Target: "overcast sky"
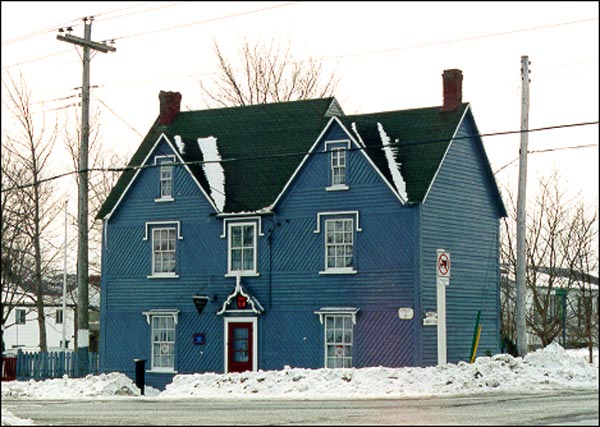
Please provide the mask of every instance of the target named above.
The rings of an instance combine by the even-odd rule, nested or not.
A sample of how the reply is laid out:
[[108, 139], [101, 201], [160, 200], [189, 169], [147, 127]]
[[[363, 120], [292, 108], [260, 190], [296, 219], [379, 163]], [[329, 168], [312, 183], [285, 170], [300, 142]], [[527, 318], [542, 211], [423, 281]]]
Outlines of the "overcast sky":
[[[242, 39], [289, 40], [296, 57], [307, 55], [323, 59], [327, 69], [336, 69], [341, 80], [336, 95], [346, 114], [364, 113], [442, 105], [442, 70], [459, 67], [463, 72], [463, 101], [470, 102], [481, 134], [519, 130], [521, 110], [521, 55], [527, 55], [531, 62], [530, 129], [598, 121], [598, 2], [167, 2], [2, 2], [2, 74], [22, 72], [33, 94], [36, 110], [62, 114], [68, 109], [57, 109], [77, 102], [82, 73], [79, 48], [56, 39], [57, 28], [72, 25], [74, 35], [83, 37], [82, 17], [93, 16], [92, 37], [93, 41], [115, 40], [115, 53], [96, 53], [91, 64], [92, 111], [100, 111], [102, 139], [127, 158], [136, 149], [158, 114], [158, 92], [164, 90], [182, 92], [182, 109], [203, 109], [199, 80], [208, 81], [215, 70], [213, 40], [218, 42], [226, 55], [235, 58]], [[592, 204], [598, 204], [598, 124], [530, 133], [529, 151], [551, 150], [528, 155], [529, 198], [535, 193], [537, 175], [556, 166], [570, 194], [581, 194]], [[494, 172], [518, 158], [520, 136], [514, 134], [506, 136], [485, 136], [483, 141]], [[518, 160], [495, 175], [500, 186], [510, 185], [516, 195]], [[12, 122], [2, 109], [2, 127], [9, 130]], [[64, 173], [69, 163], [56, 162]]]

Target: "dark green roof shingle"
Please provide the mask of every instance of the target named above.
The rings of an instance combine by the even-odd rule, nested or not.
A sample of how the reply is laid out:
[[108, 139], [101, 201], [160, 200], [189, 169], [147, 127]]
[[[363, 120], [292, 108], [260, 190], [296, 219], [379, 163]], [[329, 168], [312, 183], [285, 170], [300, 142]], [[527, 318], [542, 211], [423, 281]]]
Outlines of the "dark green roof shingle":
[[[287, 182], [328, 121], [330, 108], [335, 112], [337, 103], [334, 98], [319, 99], [184, 112], [180, 112], [170, 125], [159, 125], [157, 120], [130, 161], [129, 166], [139, 166], [163, 132], [173, 142], [176, 135], [180, 135], [186, 146], [184, 161], [203, 161], [200, 150], [196, 149], [197, 138], [215, 136], [225, 173], [226, 202], [224, 212], [250, 212], [260, 210], [272, 204]], [[127, 170], [120, 178], [97, 215], [101, 219], [111, 211], [135, 174], [135, 170]], [[201, 167], [193, 164], [190, 168], [209, 195], [210, 189]], [[275, 161], [270, 160], [273, 156], [277, 156]]]
[[[203, 161], [202, 153], [197, 144], [197, 139], [212, 136], [216, 138], [225, 176], [225, 213], [255, 212], [272, 205], [334, 113], [339, 114], [338, 118], [353, 136], [355, 127], [366, 147], [365, 151], [389, 182], [393, 182], [388, 164], [381, 146], [382, 142], [377, 126], [380, 122], [393, 145], [397, 145], [394, 150], [405, 182], [409, 202], [422, 202], [450, 142], [469, 104], [463, 104], [454, 111], [443, 112], [437, 107], [345, 116], [334, 98], [318, 99], [184, 112], [180, 112], [170, 125], [161, 125], [156, 121], [130, 161], [129, 166], [140, 166], [162, 133], [174, 143], [175, 136], [180, 136], [185, 145], [183, 159], [187, 162]], [[133, 168], [123, 173], [96, 217], [102, 218], [113, 210], [121, 195], [135, 174]], [[212, 191], [200, 163], [188, 166], [208, 195]]]
[[439, 107], [435, 107], [346, 116], [339, 118], [345, 126], [354, 136], [352, 123], [366, 146], [366, 151], [385, 176], [392, 182], [392, 178], [384, 153], [381, 148], [382, 142], [377, 125], [381, 124], [397, 154], [395, 159], [401, 164], [400, 168], [405, 184], [409, 202], [422, 202], [451, 140], [468, 105], [464, 102], [457, 110], [442, 112]]

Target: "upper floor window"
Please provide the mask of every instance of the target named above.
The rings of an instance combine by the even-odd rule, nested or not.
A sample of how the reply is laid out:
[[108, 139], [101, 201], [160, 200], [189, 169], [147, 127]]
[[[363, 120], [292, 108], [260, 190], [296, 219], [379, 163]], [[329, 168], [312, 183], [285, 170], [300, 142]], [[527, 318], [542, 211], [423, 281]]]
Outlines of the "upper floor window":
[[167, 275], [175, 275], [176, 271], [176, 227], [168, 227], [166, 228], [154, 228], [152, 231], [152, 246], [153, 250], [152, 261], [152, 273], [154, 276]]
[[257, 274], [257, 252], [256, 223], [229, 223], [229, 235], [228, 266], [228, 274]]
[[145, 232], [143, 240], [148, 241], [151, 237], [151, 274], [148, 278], [154, 278], [158, 277], [163, 278], [177, 278], [177, 247], [176, 241], [184, 239], [181, 233], [181, 225], [180, 221], [157, 221], [155, 222], [149, 222], [145, 223]]
[[174, 187], [173, 183], [174, 181], [174, 156], [157, 156], [155, 160], [156, 164], [160, 165], [159, 168], [159, 197], [156, 201], [173, 201]]
[[326, 240], [325, 245], [326, 271], [342, 271], [353, 270], [353, 219], [333, 219], [325, 221], [325, 236]]
[[24, 325], [26, 322], [26, 310], [24, 309], [17, 309], [19, 308], [15, 309], [15, 323], [18, 325]]
[[62, 324], [63, 322], [63, 310], [61, 309], [57, 309], [56, 312], [55, 319], [55, 323], [58, 324]]
[[326, 149], [329, 153], [329, 186], [325, 189], [329, 191], [342, 190], [346, 190], [349, 188], [347, 184], [348, 166], [348, 157], [347, 155], [349, 147], [349, 141], [344, 140], [342, 141], [329, 141], [325, 143]]

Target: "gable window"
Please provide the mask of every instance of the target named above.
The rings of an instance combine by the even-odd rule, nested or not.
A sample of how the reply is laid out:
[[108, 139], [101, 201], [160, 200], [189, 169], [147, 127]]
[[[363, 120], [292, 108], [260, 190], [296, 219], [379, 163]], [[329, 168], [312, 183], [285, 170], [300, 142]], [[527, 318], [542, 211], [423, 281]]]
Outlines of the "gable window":
[[154, 228], [152, 231], [152, 276], [174, 276], [176, 273], [176, 227], [167, 227], [163, 228]]
[[155, 159], [155, 164], [159, 165], [159, 198], [154, 200], [158, 202], [165, 201], [173, 201], [174, 187], [174, 166], [175, 160], [174, 156], [157, 156]]
[[331, 175], [332, 181], [330, 185], [335, 186], [346, 185], [346, 151], [342, 148], [334, 148], [331, 152]]
[[175, 370], [175, 317], [170, 314], [165, 315], [153, 315], [150, 317], [151, 321], [151, 369], [155, 371], [166, 371], [170, 372]]
[[325, 315], [325, 368], [352, 368], [353, 323], [351, 315]]
[[347, 154], [350, 146], [350, 142], [346, 140], [340, 141], [329, 141], [325, 143], [325, 148], [329, 153], [329, 185], [326, 189], [327, 191], [348, 190], [349, 188], [347, 184], [348, 168], [348, 158]]
[[353, 219], [333, 219], [325, 221], [325, 245], [326, 271], [345, 271], [353, 269]]
[[56, 312], [55, 319], [55, 323], [58, 324], [62, 324], [63, 322], [63, 310], [61, 309], [57, 309]]
[[24, 309], [15, 309], [15, 324], [20, 325], [24, 325], [26, 322], [26, 310]]
[[228, 253], [228, 274], [257, 274], [256, 262], [257, 258], [257, 252], [256, 223], [230, 223], [228, 237], [229, 248]]

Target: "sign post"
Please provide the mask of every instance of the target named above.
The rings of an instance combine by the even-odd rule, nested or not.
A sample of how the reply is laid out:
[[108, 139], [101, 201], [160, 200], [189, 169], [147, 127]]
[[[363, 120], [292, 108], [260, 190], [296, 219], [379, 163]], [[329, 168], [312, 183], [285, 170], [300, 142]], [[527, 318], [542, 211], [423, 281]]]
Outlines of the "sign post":
[[450, 281], [450, 270], [451, 266], [450, 261], [450, 254], [443, 249], [437, 249], [436, 272], [437, 307], [437, 337], [438, 365], [443, 365], [447, 363], [446, 320], [446, 286], [448, 286]]

